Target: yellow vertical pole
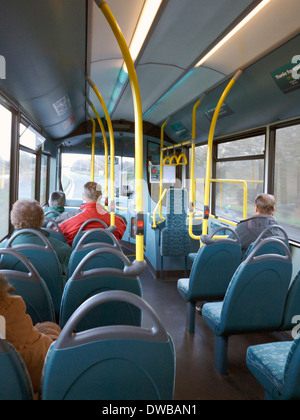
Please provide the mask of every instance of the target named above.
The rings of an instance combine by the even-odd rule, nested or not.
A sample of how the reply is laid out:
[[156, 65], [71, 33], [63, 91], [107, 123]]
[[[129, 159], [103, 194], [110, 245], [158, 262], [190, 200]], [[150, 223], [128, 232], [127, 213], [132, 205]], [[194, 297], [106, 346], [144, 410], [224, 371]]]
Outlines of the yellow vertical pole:
[[195, 202], [195, 150], [196, 128], [196, 116], [197, 110], [201, 103], [201, 99], [197, 101], [193, 108], [192, 131], [191, 152], [190, 173], [189, 196], [189, 233], [192, 238], [195, 239], [195, 236], [194, 236], [192, 231], [193, 227], [193, 217]]
[[104, 145], [105, 161], [105, 207], [107, 211], [108, 209], [108, 160], [109, 159], [108, 152], [108, 145], [106, 133], [104, 127], [104, 126], [98, 112], [97, 111], [92, 103], [88, 98], [87, 102], [92, 109], [96, 117], [102, 133]]
[[161, 133], [160, 152], [160, 175], [159, 194], [159, 198], [160, 202], [159, 207], [159, 215], [161, 219], [163, 219], [162, 214], [162, 200], [160, 200], [162, 196], [163, 190], [163, 157], [164, 137], [164, 129], [167, 124], [167, 121], [163, 123], [161, 127]]
[[96, 125], [95, 121], [89, 114], [89, 117], [92, 123], [92, 133], [91, 152], [91, 182], [94, 182], [95, 176], [95, 143]]
[[114, 136], [112, 124], [106, 105], [98, 89], [88, 75], [86, 76], [87, 80], [94, 91], [104, 111], [105, 116], [107, 121], [110, 137], [110, 157], [111, 161], [110, 170], [110, 182], [111, 180], [110, 189], [110, 195], [111, 213], [110, 211], [111, 221], [110, 219], [111, 226], [115, 226], [115, 172], [114, 168], [115, 154], [115, 149]]
[[138, 81], [133, 61], [128, 47], [123, 34], [112, 13], [107, 4], [104, 0], [95, 0], [95, 2], [101, 10], [110, 26], [120, 47], [128, 72], [133, 95], [134, 110], [135, 116], [135, 177], [136, 199], [137, 224], [136, 247], [136, 262], [144, 262], [144, 231], [143, 208], [143, 125], [142, 108], [140, 92]]
[[208, 226], [208, 221], [210, 210], [209, 212], [210, 196], [211, 173], [212, 165], [212, 149], [215, 129], [219, 114], [222, 106], [228, 94], [238, 78], [242, 74], [242, 70], [239, 70], [234, 76], [229, 83], [223, 93], [219, 101], [214, 114], [210, 128], [208, 142], [207, 158], [206, 171], [205, 188], [204, 205], [204, 216], [202, 228], [202, 234], [207, 236]]

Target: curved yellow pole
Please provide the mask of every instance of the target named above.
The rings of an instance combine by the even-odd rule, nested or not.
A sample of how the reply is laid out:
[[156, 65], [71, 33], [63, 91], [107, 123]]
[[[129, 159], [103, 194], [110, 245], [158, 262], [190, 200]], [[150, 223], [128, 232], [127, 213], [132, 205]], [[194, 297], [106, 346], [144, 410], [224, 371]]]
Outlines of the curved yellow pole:
[[96, 117], [102, 133], [104, 143], [105, 163], [105, 207], [107, 211], [108, 209], [108, 159], [109, 159], [108, 152], [108, 145], [106, 133], [101, 119], [97, 111], [92, 103], [88, 98], [87, 102], [92, 109]]
[[107, 4], [104, 0], [94, 0], [103, 13], [113, 32], [120, 47], [127, 68], [133, 95], [134, 110], [135, 116], [135, 176], [136, 200], [137, 224], [136, 247], [136, 261], [140, 262], [144, 262], [144, 231], [143, 208], [143, 123], [141, 97], [138, 81], [134, 65], [131, 55], [123, 34], [112, 13]]
[[91, 153], [91, 182], [94, 182], [95, 174], [95, 143], [96, 125], [95, 121], [89, 114], [89, 117], [92, 123], [92, 134]]
[[162, 201], [161, 199], [163, 191], [163, 168], [164, 164], [163, 161], [163, 157], [164, 137], [164, 129], [167, 124], [167, 121], [166, 121], [162, 124], [161, 129], [161, 134], [160, 153], [160, 175], [159, 194], [159, 216], [161, 220], [165, 220], [165, 219], [162, 215]]
[[210, 210], [209, 212], [210, 196], [211, 173], [212, 163], [212, 149], [215, 129], [219, 114], [222, 106], [228, 94], [238, 78], [242, 74], [242, 70], [239, 70], [231, 80], [224, 91], [221, 97], [215, 110], [210, 129], [208, 141], [207, 161], [206, 168], [205, 190], [204, 201], [204, 216], [202, 228], [202, 234], [207, 236], [208, 226], [208, 221]]
[[200, 240], [200, 236], [195, 236], [193, 233], [193, 218], [195, 202], [195, 185], [194, 181], [195, 175], [195, 150], [196, 128], [196, 117], [197, 109], [201, 103], [201, 99], [197, 101], [193, 108], [192, 134], [191, 157], [190, 181], [189, 192], [189, 202], [190, 200], [189, 209], [189, 234], [192, 239]]
[[114, 166], [115, 156], [115, 146], [113, 129], [111, 119], [108, 112], [106, 105], [98, 89], [88, 75], [86, 75], [87, 80], [94, 91], [104, 111], [108, 126], [110, 137], [110, 157], [111, 161], [110, 170], [110, 182], [111, 180], [110, 189], [110, 198], [111, 210], [110, 215], [111, 219], [110, 220], [111, 226], [115, 226], [115, 170]]

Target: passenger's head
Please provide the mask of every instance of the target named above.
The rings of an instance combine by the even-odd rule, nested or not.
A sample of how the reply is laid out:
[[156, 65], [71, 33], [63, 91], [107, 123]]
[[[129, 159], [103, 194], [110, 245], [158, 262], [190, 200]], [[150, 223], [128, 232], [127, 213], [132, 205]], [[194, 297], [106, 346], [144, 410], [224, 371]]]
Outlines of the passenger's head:
[[42, 226], [44, 219], [44, 213], [42, 208], [39, 203], [35, 200], [28, 200], [18, 200], [13, 206], [11, 213], [11, 221], [15, 229], [19, 230], [27, 228], [40, 229]]
[[6, 295], [10, 292], [15, 290], [9, 283], [1, 273], [0, 275], [0, 300], [4, 299]]
[[66, 197], [64, 192], [60, 191], [54, 191], [51, 195], [49, 199], [49, 206], [52, 207], [64, 207], [66, 203]]
[[255, 201], [255, 205], [256, 211], [257, 214], [270, 215], [274, 214], [275, 208], [275, 204], [276, 204], [274, 196], [269, 194], [261, 194], [259, 195], [258, 195]]
[[102, 196], [102, 192], [101, 185], [100, 185], [95, 182], [89, 182], [84, 185], [83, 194], [83, 198], [84, 202], [89, 203], [91, 202], [96, 203]]

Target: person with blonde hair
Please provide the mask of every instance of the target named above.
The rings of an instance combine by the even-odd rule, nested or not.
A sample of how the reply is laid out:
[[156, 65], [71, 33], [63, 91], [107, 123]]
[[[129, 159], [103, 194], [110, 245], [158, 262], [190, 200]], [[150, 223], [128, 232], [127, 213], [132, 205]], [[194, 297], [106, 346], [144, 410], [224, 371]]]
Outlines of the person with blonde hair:
[[5, 339], [14, 346], [22, 358], [26, 366], [33, 385], [34, 392], [40, 393], [40, 381], [45, 358], [50, 346], [58, 337], [61, 331], [60, 327], [56, 324], [51, 322], [46, 322], [33, 325], [31, 317], [26, 312], [26, 306], [22, 297], [17, 295], [13, 295], [14, 289], [8, 282], [3, 275], [0, 274], [0, 314], [5, 320]]
[[[56, 253], [61, 267], [63, 282], [65, 283], [67, 279], [67, 273], [68, 265], [72, 250], [69, 245], [58, 240], [50, 237], [48, 232], [42, 230], [42, 226], [44, 219], [44, 213], [42, 208], [36, 200], [28, 199], [23, 199], [14, 203], [10, 216], [12, 224], [16, 231], [28, 228], [34, 229], [39, 231], [45, 235]], [[42, 240], [32, 233], [25, 233], [20, 235], [13, 241], [13, 245], [28, 244], [26, 243], [35, 244], [42, 244]], [[5, 248], [8, 241], [7, 239], [0, 244], [0, 248]]]

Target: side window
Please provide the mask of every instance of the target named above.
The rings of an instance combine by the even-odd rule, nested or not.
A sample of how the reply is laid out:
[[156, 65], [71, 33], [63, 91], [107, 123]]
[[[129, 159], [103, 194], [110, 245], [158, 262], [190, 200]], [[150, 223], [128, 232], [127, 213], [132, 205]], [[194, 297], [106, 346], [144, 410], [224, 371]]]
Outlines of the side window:
[[286, 230], [290, 238], [299, 241], [300, 229], [300, 142], [300, 124], [293, 126], [276, 130], [275, 166], [275, 187], [276, 209], [275, 215], [278, 221]]
[[0, 240], [9, 234], [9, 206], [10, 198], [9, 200], [10, 188], [10, 165], [11, 143], [12, 115], [10, 111], [0, 104], [0, 127], [1, 137], [0, 160], [0, 192], [1, 190], [0, 199], [1, 212], [0, 219]]

